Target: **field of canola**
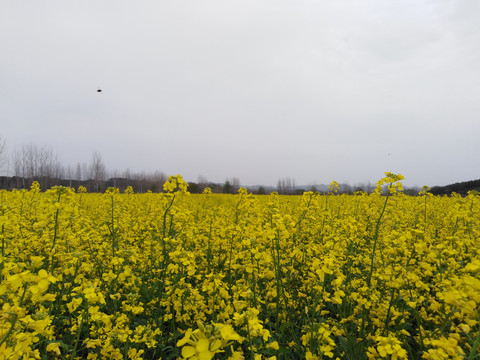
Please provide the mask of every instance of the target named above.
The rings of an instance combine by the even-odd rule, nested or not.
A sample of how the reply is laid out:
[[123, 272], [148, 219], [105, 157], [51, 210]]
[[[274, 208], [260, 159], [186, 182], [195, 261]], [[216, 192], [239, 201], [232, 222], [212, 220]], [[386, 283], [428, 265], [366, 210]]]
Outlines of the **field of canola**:
[[337, 195], [334, 182], [328, 195], [307, 192], [302, 196], [252, 195], [242, 188], [237, 195], [204, 194], [189, 195], [181, 176], [170, 177], [161, 194], [133, 194], [130, 188], [124, 194], [110, 188], [105, 194], [88, 194], [81, 188], [76, 191], [58, 186], [42, 193], [35, 182], [30, 190], [0, 191], [0, 228], [1, 247], [0, 270], [0, 359], [373, 359], [479, 359], [480, 249], [480, 196], [472, 192], [468, 196], [434, 197], [426, 190], [415, 198], [401, 193], [401, 176], [388, 173], [377, 185], [390, 187], [387, 193]]

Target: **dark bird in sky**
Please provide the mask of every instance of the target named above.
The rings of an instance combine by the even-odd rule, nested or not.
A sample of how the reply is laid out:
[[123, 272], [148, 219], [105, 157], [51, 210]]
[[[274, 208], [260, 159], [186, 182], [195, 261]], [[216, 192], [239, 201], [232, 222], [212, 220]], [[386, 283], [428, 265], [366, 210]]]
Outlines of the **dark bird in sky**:
[[101, 93], [102, 91], [99, 87], [97, 90], [98, 93]]

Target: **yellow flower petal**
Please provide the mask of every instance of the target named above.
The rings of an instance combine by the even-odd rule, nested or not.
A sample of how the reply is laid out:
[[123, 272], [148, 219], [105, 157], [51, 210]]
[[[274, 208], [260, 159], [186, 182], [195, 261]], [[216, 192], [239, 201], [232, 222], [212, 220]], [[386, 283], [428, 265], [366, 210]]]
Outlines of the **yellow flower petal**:
[[182, 356], [185, 358], [189, 358], [195, 355], [196, 351], [194, 347], [192, 346], [184, 346], [182, 349]]

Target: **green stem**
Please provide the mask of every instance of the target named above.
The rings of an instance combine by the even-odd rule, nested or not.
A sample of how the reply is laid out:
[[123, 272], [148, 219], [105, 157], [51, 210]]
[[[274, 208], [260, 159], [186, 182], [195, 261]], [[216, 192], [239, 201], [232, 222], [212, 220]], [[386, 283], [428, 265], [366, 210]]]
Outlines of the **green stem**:
[[255, 358], [255, 353], [254, 353], [252, 341], [249, 328], [248, 319], [247, 320], [247, 337], [249, 344], [249, 346], [251, 354], [251, 359], [254, 360]]
[[[55, 257], [53, 250], [54, 251], [56, 245], [56, 241], [58, 232], [58, 221], [59, 209], [58, 207], [55, 213], [55, 217], [54, 234], [53, 238], [51, 252], [52, 250], [51, 261], [51, 273], [53, 276], [54, 271], [54, 267]], [[60, 203], [60, 201], [61, 193], [58, 193], [58, 197], [57, 202]]]
[[472, 350], [469, 355], [467, 359], [468, 360], [473, 360], [475, 357], [477, 353], [477, 349], [480, 344], [480, 328], [477, 334], [477, 336], [472, 347]]
[[85, 316], [85, 312], [84, 312], [81, 319], [77, 332], [74, 347], [72, 353], [72, 359], [75, 359], [78, 345], [79, 343], [81, 333], [84, 321]]
[[113, 258], [115, 257], [116, 243], [116, 234], [114, 224], [114, 202], [113, 193], [111, 196], [111, 226], [112, 244], [112, 252]]
[[423, 195], [425, 196], [424, 213], [424, 237], [426, 233], [427, 223], [427, 194]]
[[1, 248], [2, 253], [2, 257], [5, 256], [5, 228], [3, 223], [2, 225], [2, 250]]
[[[2, 224], [2, 257], [5, 256], [5, 224]], [[5, 210], [4, 206], [5, 202], [5, 195], [3, 190], [1, 191], [2, 195], [2, 199], [1, 203], [2, 209], [2, 215], [4, 218], [5, 214]]]
[[[15, 324], [18, 318], [18, 316], [15, 312], [13, 315], [13, 319], [12, 319], [10, 328], [9, 329], [5, 334], [0, 341], [0, 347], [7, 339], [12, 332], [13, 332]], [[24, 298], [26, 293], [27, 288], [26, 285], [24, 285], [23, 292], [19, 300], [19, 307], [22, 307]]]
[[175, 198], [175, 194], [174, 194], [171, 201], [170, 202], [165, 211], [163, 217], [163, 239], [165, 238], [166, 234], [167, 220], [167, 216], [169, 211], [173, 204]]
[[374, 260], [379, 233], [380, 226], [381, 224], [381, 220], [384, 214], [388, 200], [390, 196], [390, 194], [389, 193], [386, 197], [383, 207], [378, 219], [377, 219], [374, 237], [374, 241], [370, 262], [370, 271], [367, 280], [367, 285], [370, 289], [371, 279], [373, 274], [374, 264]]
[[394, 297], [396, 290], [397, 289], [393, 288], [392, 291], [388, 309], [384, 325], [384, 328], [382, 332], [382, 337], [386, 332], [388, 335], [388, 329], [387, 331], [388, 325], [388, 324], [390, 321], [391, 310], [393, 303]]
[[0, 341], [0, 347], [6, 341], [9, 336], [13, 331], [17, 320], [18, 316], [19, 315], [15, 314], [14, 313], [13, 318], [11, 321], [11, 325], [9, 329], [5, 334]]

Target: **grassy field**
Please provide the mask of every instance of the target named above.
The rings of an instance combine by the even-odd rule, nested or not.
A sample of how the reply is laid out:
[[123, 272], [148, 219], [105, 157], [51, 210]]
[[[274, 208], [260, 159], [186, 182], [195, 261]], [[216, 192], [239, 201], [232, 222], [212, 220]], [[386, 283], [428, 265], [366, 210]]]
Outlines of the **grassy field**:
[[0, 261], [0, 359], [252, 359], [478, 359], [480, 286], [480, 196], [472, 192], [468, 196], [435, 197], [424, 190], [418, 197], [405, 196], [401, 190], [401, 176], [388, 174], [378, 184], [378, 191], [371, 194], [337, 195], [335, 182], [327, 196], [308, 192], [302, 196], [252, 195], [241, 189], [237, 195], [200, 194], [190, 196], [181, 176], [171, 177], [160, 194], [135, 194], [129, 190], [121, 194], [114, 188], [100, 195], [58, 186], [42, 193], [35, 183], [29, 191], [0, 191], [1, 256]]

